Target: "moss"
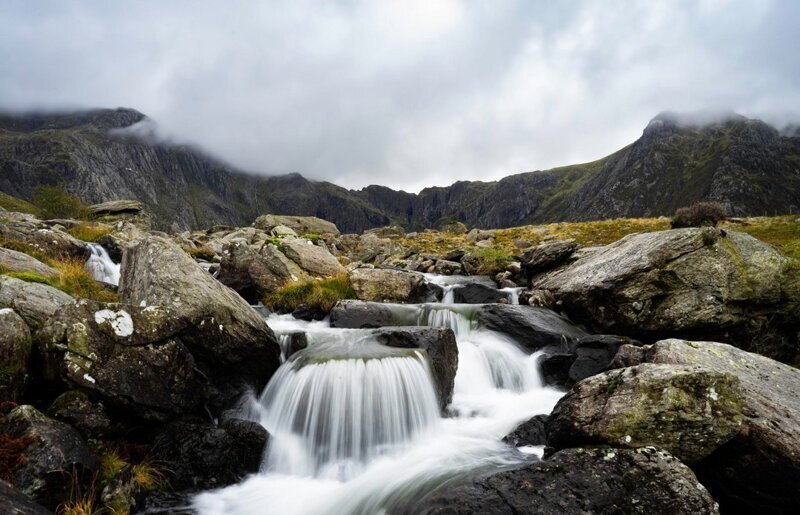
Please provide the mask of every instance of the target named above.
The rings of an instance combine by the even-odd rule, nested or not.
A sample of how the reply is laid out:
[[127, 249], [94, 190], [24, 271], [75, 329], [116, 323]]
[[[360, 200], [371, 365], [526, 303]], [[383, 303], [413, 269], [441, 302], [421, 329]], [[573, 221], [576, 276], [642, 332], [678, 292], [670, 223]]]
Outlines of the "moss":
[[339, 300], [348, 299], [355, 299], [356, 295], [346, 274], [342, 274], [337, 276], [324, 279], [289, 284], [275, 292], [266, 294], [264, 298], [264, 304], [274, 311], [282, 313], [292, 312], [301, 305], [305, 305], [311, 308], [318, 309], [328, 313]]
[[623, 377], [622, 379], [623, 372], [620, 372], [615, 375], [609, 377], [609, 380], [606, 387], [606, 392], [609, 396], [613, 394], [619, 386], [623, 384]]
[[307, 233], [302, 236], [302, 237], [311, 241], [315, 243], [317, 243], [321, 241], [324, 241], [324, 237], [318, 234], [314, 233]]

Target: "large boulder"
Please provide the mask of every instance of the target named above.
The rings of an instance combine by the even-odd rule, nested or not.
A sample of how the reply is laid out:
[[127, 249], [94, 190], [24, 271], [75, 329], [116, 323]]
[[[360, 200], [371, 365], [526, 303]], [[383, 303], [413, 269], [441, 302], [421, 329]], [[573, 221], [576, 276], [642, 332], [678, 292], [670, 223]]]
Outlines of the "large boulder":
[[345, 272], [344, 268], [332, 254], [323, 246], [314, 245], [311, 241], [301, 238], [293, 238], [289, 237], [281, 240], [281, 245], [286, 256], [294, 262], [301, 268], [310, 274], [322, 276], [329, 276], [341, 274]]
[[122, 261], [119, 291], [122, 302], [139, 306], [168, 306], [191, 323], [180, 335], [180, 340], [188, 347], [201, 369], [220, 383], [224, 382], [230, 385], [230, 396], [235, 397], [241, 389], [233, 386], [247, 384], [257, 389], [261, 389], [280, 363], [280, 350], [274, 335], [263, 318], [234, 291], [218, 282], [175, 244], [163, 238], [151, 236], [133, 243], [126, 247]]
[[469, 514], [504, 515], [585, 513], [684, 514], [715, 514], [719, 512], [715, 502], [690, 469], [668, 453], [651, 448], [631, 449], [571, 449], [558, 452], [549, 459], [517, 469], [498, 473], [462, 486], [448, 487], [427, 497], [422, 504], [406, 512], [443, 515]]
[[58, 311], [62, 308], [76, 302], [71, 296], [55, 288], [43, 284], [23, 281], [12, 277], [0, 276], [0, 308], [11, 308], [24, 319], [30, 329], [34, 331], [40, 327]]
[[587, 336], [586, 332], [572, 324], [570, 320], [548, 309], [530, 306], [520, 305], [491, 304], [481, 307], [478, 316], [479, 324], [486, 328], [506, 334], [527, 349], [535, 351], [545, 348], [566, 348], [572, 343], [583, 337]]
[[51, 278], [58, 275], [56, 270], [35, 258], [24, 253], [13, 250], [0, 247], [0, 269], [8, 272], [27, 273], [33, 273], [47, 278]]
[[427, 354], [441, 410], [451, 402], [458, 365], [458, 349], [454, 333], [451, 329], [443, 328], [417, 327], [399, 327], [395, 328], [385, 328], [375, 331], [377, 342], [390, 347], [414, 349], [421, 349]]
[[[746, 349], [763, 343], [764, 336], [775, 333], [774, 341], [781, 341], [781, 332], [786, 328], [791, 339], [797, 339], [796, 301], [786, 303], [783, 285], [789, 262], [775, 248], [746, 234], [707, 227], [693, 228], [629, 235], [614, 243], [588, 254], [561, 268], [534, 279], [534, 287], [552, 290], [561, 302], [566, 313], [574, 320], [587, 324], [597, 331], [650, 339], [667, 335], [688, 337], [702, 335], [732, 342]], [[779, 349], [763, 349], [782, 359], [791, 359], [798, 350], [792, 346], [784, 352]]]
[[11, 213], [4, 216], [4, 221], [0, 226], [0, 237], [19, 242], [37, 250], [45, 252], [49, 255], [73, 258], [85, 258], [89, 255], [85, 243], [75, 238], [65, 231], [57, 223], [51, 226], [29, 215]]
[[29, 364], [31, 353], [31, 337], [29, 329], [22, 318], [9, 308], [0, 308], [0, 403], [6, 401], [19, 402], [24, 394], [30, 378], [29, 369]]
[[223, 246], [221, 263], [217, 279], [237, 292], [251, 303], [255, 303], [263, 297], [264, 293], [273, 292], [290, 282], [306, 280], [310, 277], [294, 262], [286, 257], [275, 245], [268, 243], [258, 246], [251, 245], [239, 239]]
[[92, 205], [88, 207], [89, 212], [96, 216], [117, 215], [122, 215], [126, 214], [133, 215], [137, 214], [143, 210], [143, 204], [137, 200], [115, 200]]
[[374, 328], [395, 325], [401, 325], [394, 311], [389, 307], [377, 302], [368, 302], [356, 300], [340, 300], [330, 312], [330, 323], [331, 327], [342, 328]]
[[350, 274], [350, 282], [359, 300], [379, 302], [417, 302], [419, 298], [427, 295], [424, 286], [425, 282], [424, 277], [421, 273], [391, 268], [375, 268], [361, 267], [353, 270]]
[[76, 430], [63, 423], [50, 419], [30, 405], [23, 405], [14, 409], [0, 420], [0, 435], [4, 442], [4, 460], [9, 467], [8, 473], [13, 485], [24, 494], [48, 508], [54, 509], [62, 502], [68, 499], [72, 488], [86, 486], [91, 479], [92, 474], [98, 469], [98, 462]]
[[666, 450], [689, 465], [700, 461], [737, 434], [741, 428], [743, 400], [738, 379], [733, 375], [702, 367], [644, 364], [637, 366], [611, 371], [588, 378], [575, 385], [559, 402], [553, 410], [547, 424], [548, 445], [556, 449], [597, 444], [628, 447], [656, 446]]
[[26, 496], [14, 488], [10, 483], [0, 480], [0, 504], [7, 515], [50, 515], [53, 513], [40, 505], [33, 502]]
[[775, 512], [800, 513], [800, 498], [796, 495], [800, 479], [800, 396], [800, 370], [756, 354], [745, 352], [726, 344], [710, 342], [694, 342], [671, 339], [643, 347], [625, 346], [621, 348], [616, 360], [616, 365], [625, 366], [648, 363], [701, 366], [737, 376], [744, 401], [742, 429], [733, 439], [718, 449], [696, 467], [699, 475], [725, 509], [740, 512]]
[[521, 266], [524, 269], [529, 280], [536, 274], [540, 273], [556, 266], [562, 263], [572, 255], [580, 246], [575, 240], [571, 239], [545, 242], [533, 247], [529, 248], [522, 252], [520, 258]]
[[266, 214], [257, 218], [254, 223], [255, 227], [266, 231], [270, 231], [276, 227], [281, 225], [289, 228], [301, 235], [310, 233], [322, 235], [339, 235], [340, 232], [334, 223], [312, 216], [300, 216], [276, 215]]
[[540, 364], [546, 383], [552, 385], [569, 389], [577, 382], [604, 371], [613, 361], [620, 347], [625, 344], [642, 345], [637, 341], [629, 338], [610, 335], [590, 335], [581, 338], [566, 351], [551, 353], [542, 357]]

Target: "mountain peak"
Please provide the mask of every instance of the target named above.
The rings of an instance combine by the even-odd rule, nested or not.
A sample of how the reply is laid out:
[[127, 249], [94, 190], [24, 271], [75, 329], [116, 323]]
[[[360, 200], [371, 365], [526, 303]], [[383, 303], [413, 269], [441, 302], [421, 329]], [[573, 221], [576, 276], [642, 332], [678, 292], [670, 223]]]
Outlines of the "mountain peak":
[[127, 108], [118, 108], [114, 109], [96, 109], [72, 111], [48, 111], [26, 112], [12, 112], [0, 113], [0, 128], [17, 132], [30, 132], [44, 130], [59, 130], [79, 128], [91, 128], [103, 131], [128, 127], [146, 119], [145, 115], [133, 109]]

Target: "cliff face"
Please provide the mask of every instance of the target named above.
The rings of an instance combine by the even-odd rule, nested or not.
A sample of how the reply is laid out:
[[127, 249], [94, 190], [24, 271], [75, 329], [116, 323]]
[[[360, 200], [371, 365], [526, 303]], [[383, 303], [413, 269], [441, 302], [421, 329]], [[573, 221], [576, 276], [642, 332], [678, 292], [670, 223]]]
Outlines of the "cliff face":
[[0, 116], [0, 191], [28, 200], [36, 184], [65, 184], [65, 188], [91, 203], [131, 197], [142, 201], [160, 229], [179, 230], [221, 224], [246, 225], [263, 213], [313, 215], [334, 221], [344, 231], [352, 232], [396, 222], [412, 229], [436, 226], [443, 221], [458, 220], [476, 228], [505, 227], [533, 222], [598, 219], [611, 217], [669, 215], [678, 207], [708, 198], [726, 203], [734, 215], [778, 214], [800, 209], [800, 137], [784, 135], [760, 121], [737, 117], [705, 126], [686, 125], [667, 113], [654, 119], [635, 143], [597, 162], [514, 175], [493, 183], [459, 181], [448, 187], [428, 188], [416, 195], [376, 185], [354, 192], [326, 182], [310, 181], [297, 174], [273, 177], [250, 175], [234, 169], [194, 148], [154, 142], [116, 130], [144, 120], [144, 115], [128, 108], [55, 115]]

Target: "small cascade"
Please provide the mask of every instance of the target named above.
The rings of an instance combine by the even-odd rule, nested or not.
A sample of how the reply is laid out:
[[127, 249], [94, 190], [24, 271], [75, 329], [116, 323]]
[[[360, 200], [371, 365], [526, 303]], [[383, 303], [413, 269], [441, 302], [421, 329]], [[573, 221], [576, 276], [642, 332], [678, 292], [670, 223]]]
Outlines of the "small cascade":
[[506, 288], [501, 288], [500, 291], [508, 293], [509, 297], [509, 303], [513, 305], [519, 305], [519, 296], [521, 292], [526, 288], [522, 287], [508, 287]]
[[478, 325], [474, 317], [478, 309], [477, 305], [429, 304], [421, 306], [418, 312], [416, 323], [421, 326], [440, 327], [452, 329], [457, 339], [468, 336]]
[[282, 363], [286, 362], [288, 356], [291, 348], [292, 342], [293, 333], [286, 333], [284, 334], [276, 334], [281, 352], [280, 358], [280, 362]]
[[109, 256], [105, 248], [98, 244], [90, 243], [87, 246], [91, 253], [85, 265], [85, 269], [90, 272], [95, 280], [115, 285], [118, 285], [120, 280], [120, 265], [113, 262]]
[[421, 354], [372, 358], [318, 360], [318, 356], [301, 351], [280, 368], [261, 397], [262, 423], [271, 435], [264, 468], [268, 471], [302, 476], [346, 480], [360, 472], [365, 464], [378, 456], [390, 453], [439, 421], [439, 411], [429, 370]]

